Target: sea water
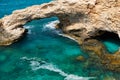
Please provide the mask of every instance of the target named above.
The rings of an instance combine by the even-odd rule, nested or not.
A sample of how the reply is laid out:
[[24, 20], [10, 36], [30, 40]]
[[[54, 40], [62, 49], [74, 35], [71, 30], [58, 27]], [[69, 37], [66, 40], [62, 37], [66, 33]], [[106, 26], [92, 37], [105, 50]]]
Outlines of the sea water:
[[[0, 47], [0, 80], [105, 80], [102, 78], [106, 77], [110, 77], [114, 75], [117, 76], [117, 80], [119, 80], [119, 74], [104, 70], [98, 66], [97, 68], [92, 68], [95, 66], [93, 65], [89, 68], [85, 68], [85, 66], [84, 62], [82, 62], [76, 61], [76, 57], [80, 55], [85, 55], [85, 54], [80, 48], [80, 47], [74, 39], [65, 36], [61, 34], [61, 31], [57, 30], [55, 30], [54, 25], [55, 27], [55, 23], [59, 23], [59, 20], [55, 17], [50, 17], [52, 18], [48, 18], [39, 20], [34, 20], [28, 23], [24, 26], [28, 31], [24, 38], [20, 41], [10, 46], [4, 47]], [[0, 17], [11, 14], [13, 10], [21, 9], [30, 6], [37, 4], [37, 5], [40, 4], [52, 1], [50, 0], [0, 0]], [[115, 43], [108, 40], [104, 41], [103, 41], [107, 48], [111, 51], [116, 51], [119, 47], [120, 45]], [[115, 80], [111, 78], [110, 78], [108, 79]]]

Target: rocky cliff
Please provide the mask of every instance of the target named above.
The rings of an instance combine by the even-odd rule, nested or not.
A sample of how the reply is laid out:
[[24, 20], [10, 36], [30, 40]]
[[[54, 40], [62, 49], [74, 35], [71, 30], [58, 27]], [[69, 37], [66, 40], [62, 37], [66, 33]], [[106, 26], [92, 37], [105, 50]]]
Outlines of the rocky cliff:
[[[109, 54], [104, 47], [104, 45], [98, 41], [93, 39], [94, 40], [91, 40], [87, 39], [101, 34], [100, 32], [103, 31], [111, 32], [119, 35], [118, 36], [120, 39], [120, 0], [56, 0], [49, 3], [47, 3], [40, 5], [35, 5], [30, 7], [24, 8], [26, 9], [18, 10], [14, 11], [11, 15], [6, 16], [1, 19], [0, 20], [0, 45], [9, 45], [18, 40], [23, 36], [26, 31], [27, 30], [23, 28], [23, 25], [30, 21], [35, 19], [39, 19], [54, 16], [58, 17], [58, 18], [60, 22], [57, 26], [59, 26], [56, 28], [62, 29], [63, 33], [72, 37], [77, 40], [77, 42], [81, 45], [84, 50], [89, 52], [90, 58], [92, 61], [90, 62], [94, 63], [94, 61], [98, 61], [100, 65], [105, 66], [105, 68], [110, 70], [119, 71], [120, 73], [120, 51], [119, 51], [114, 54]], [[93, 56], [97, 57], [98, 58], [93, 58]]]
[[39, 19], [47, 17], [55, 16], [59, 18], [60, 22], [59, 26], [63, 31], [63, 32], [67, 34], [68, 33], [75, 36], [81, 37], [83, 40], [92, 36], [96, 36], [99, 31], [102, 30], [116, 33], [120, 38], [120, 0], [56, 0], [49, 3], [47, 3], [40, 5], [35, 5], [30, 7], [24, 8], [26, 9], [18, 10], [14, 11], [11, 15], [6, 16], [1, 19], [0, 20], [0, 45], [8, 45], [16, 41], [22, 36], [23, 36], [23, 33], [25, 33], [25, 28], [24, 30], [23, 25], [30, 21], [35, 19]]

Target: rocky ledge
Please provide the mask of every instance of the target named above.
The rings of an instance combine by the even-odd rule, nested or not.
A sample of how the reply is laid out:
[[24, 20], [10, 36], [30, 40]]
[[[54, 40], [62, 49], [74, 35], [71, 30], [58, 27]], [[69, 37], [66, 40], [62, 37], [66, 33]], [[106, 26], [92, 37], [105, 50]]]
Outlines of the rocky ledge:
[[98, 33], [100, 30], [112, 32], [118, 34], [119, 38], [120, 36], [120, 0], [54, 0], [54, 1], [40, 5], [35, 5], [30, 7], [24, 8], [26, 9], [18, 10], [14, 11], [11, 15], [8, 15], [0, 19], [0, 45], [9, 45], [14, 42], [16, 41], [23, 36], [23, 33], [25, 33], [25, 28], [24, 30], [23, 25], [30, 21], [35, 19], [39, 19], [53, 16], [57, 16], [60, 21], [59, 27], [63, 30], [63, 32], [67, 34], [68, 33], [82, 38], [83, 40], [92, 36], [95, 36], [100, 34]]
[[[40, 5], [36, 5], [19, 10], [14, 11], [11, 15], [8, 15], [0, 19], [0, 45], [9, 45], [18, 40], [23, 36], [27, 29], [23, 28], [23, 25], [32, 20], [38, 19], [55, 16], [56, 18], [57, 16], [60, 22], [57, 26], [57, 28], [62, 29], [63, 33], [72, 37], [77, 40], [78, 43], [82, 46], [85, 51], [89, 51], [93, 53], [92, 56], [97, 56], [97, 59], [100, 64], [106, 67], [106, 69], [117, 71], [119, 71], [120, 73], [120, 53], [119, 51], [112, 55], [107, 52], [106, 51], [103, 45], [99, 41], [95, 40], [91, 40], [87, 39], [96, 36], [101, 35], [101, 31], [105, 32], [103, 31], [111, 32], [117, 34], [120, 39], [120, 0], [54, 0], [54, 1]], [[95, 61], [95, 59], [90, 56], [93, 61]], [[84, 57], [78, 57], [77, 59], [81, 58], [84, 59]], [[92, 53], [88, 54], [91, 55], [91, 54]]]

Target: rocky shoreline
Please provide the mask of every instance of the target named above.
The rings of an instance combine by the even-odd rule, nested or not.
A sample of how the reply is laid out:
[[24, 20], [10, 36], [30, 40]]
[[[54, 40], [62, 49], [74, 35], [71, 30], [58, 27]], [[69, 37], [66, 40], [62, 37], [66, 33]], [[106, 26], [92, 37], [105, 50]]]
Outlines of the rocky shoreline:
[[[17, 41], [22, 37], [23, 37], [26, 30], [23, 26], [24, 25], [28, 22], [33, 20], [38, 19], [54, 16], [58, 17], [58, 18], [60, 22], [57, 26], [57, 28], [62, 30], [64, 34], [69, 36], [75, 39], [85, 51], [87, 51], [90, 57], [90, 58], [93, 62], [97, 60], [99, 63], [107, 69], [120, 72], [120, 52], [118, 51], [113, 54], [109, 54], [103, 44], [99, 41], [95, 39], [92, 39], [92, 37], [97, 36], [103, 34], [98, 32], [103, 31], [111, 32], [117, 34], [120, 39], [120, 0], [70, 0], [57, 0], [49, 3], [44, 3], [46, 4], [32, 6], [21, 10], [17, 10], [15, 11], [10, 15], [6, 16], [1, 19], [0, 20], [0, 45], [9, 45]], [[95, 56], [94, 58], [92, 57]]]
[[[38, 19], [55, 16], [59, 18], [60, 23], [59, 25], [63, 32], [66, 33], [72, 33], [73, 35], [81, 37], [83, 40], [92, 36], [96, 36], [99, 35], [98, 31], [105, 31], [112, 32], [118, 34], [119, 37], [120, 35], [120, 1], [118, 0], [71, 0], [73, 1], [67, 0], [56, 0], [49, 3], [47, 3], [40, 5], [36, 5], [19, 10], [14, 11], [11, 15], [8, 15], [0, 19], [0, 26], [1, 32], [0, 45], [9, 45], [13, 43], [22, 36], [25, 31], [25, 30], [23, 27], [26, 23], [32, 20]], [[4, 32], [5, 34], [5, 35], [3, 34]]]
[[89, 65], [94, 64], [98, 66], [101, 66], [101, 68], [117, 72], [120, 72], [120, 52], [119, 50], [113, 53], [109, 53], [106, 48], [102, 42], [96, 39], [90, 38], [83, 41], [80, 37], [77, 37], [71, 34], [64, 34], [71, 37], [75, 39], [80, 46], [80, 48], [82, 48], [89, 57], [90, 58], [85, 58], [85, 57], [81, 55], [76, 58], [77, 61], [84, 61], [86, 63], [87, 61], [88, 66], [86, 67], [89, 67]]

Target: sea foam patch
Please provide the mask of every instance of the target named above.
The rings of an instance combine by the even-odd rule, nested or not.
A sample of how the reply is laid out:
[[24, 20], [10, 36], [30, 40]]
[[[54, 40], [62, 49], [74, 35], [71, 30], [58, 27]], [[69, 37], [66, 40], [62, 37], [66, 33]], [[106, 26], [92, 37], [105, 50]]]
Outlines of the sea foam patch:
[[23, 28], [30, 29], [35, 27], [32, 25], [27, 25], [22, 27], [25, 27]]
[[56, 21], [51, 21], [43, 25], [44, 27], [42, 29], [43, 32], [46, 31], [44, 32], [49, 31], [58, 35], [62, 32], [62, 31], [55, 28], [55, 27], [59, 22], [60, 24], [59, 20], [54, 20]]
[[28, 34], [32, 34], [32, 33], [31, 29], [35, 27], [32, 25], [27, 25], [22, 27], [26, 28], [24, 29], [28, 29], [28, 33], [27, 31]]
[[55, 27], [59, 22], [59, 20], [54, 20], [56, 21], [51, 21], [44, 25], [43, 30], [44, 31], [48, 30], [49, 29], [55, 29]]
[[67, 35], [65, 35], [60, 33], [57, 35], [63, 36], [61, 37], [65, 37], [74, 41], [76, 42], [78, 41], [73, 38]]
[[47, 63], [47, 62], [40, 60], [42, 59], [32, 58], [23, 57], [20, 59], [24, 60], [29, 61], [30, 65], [32, 70], [34, 71], [42, 69], [48, 70], [54, 72], [58, 73], [59, 74], [64, 77], [65, 77], [64, 80], [87, 80], [94, 79], [94, 77], [83, 77], [76, 75], [72, 74], [68, 74], [60, 69], [55, 65], [51, 63]]
[[55, 31], [54, 32], [60, 36], [68, 38], [75, 41], [76, 43], [77, 41], [75, 39], [69, 36], [62, 34], [63, 33], [59, 30], [56, 30], [55, 29], [55, 26], [59, 23], [61, 22], [59, 20], [55, 20], [55, 21], [48, 22], [48, 23], [44, 25], [43, 30], [43, 31], [47, 31], [49, 29], [50, 30], [55, 30]]

